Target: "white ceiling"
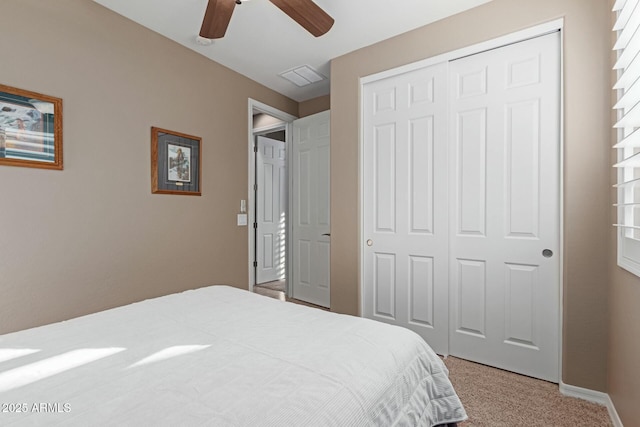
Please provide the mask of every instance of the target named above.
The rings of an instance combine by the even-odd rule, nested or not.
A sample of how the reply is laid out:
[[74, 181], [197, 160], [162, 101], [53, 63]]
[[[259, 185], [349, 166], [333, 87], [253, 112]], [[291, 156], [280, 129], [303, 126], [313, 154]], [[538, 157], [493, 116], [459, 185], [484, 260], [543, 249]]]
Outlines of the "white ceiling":
[[330, 60], [347, 53], [485, 3], [491, 0], [313, 0], [335, 19], [335, 24], [328, 33], [318, 38], [314, 37], [267, 0], [251, 0], [236, 7], [225, 37], [214, 41], [211, 46], [199, 46], [195, 41], [200, 28], [208, 0], [93, 0], [98, 3], [274, 90], [297, 101], [302, 101], [330, 93], [328, 80], [301, 87], [287, 81], [277, 74], [301, 65], [308, 65], [330, 78]]

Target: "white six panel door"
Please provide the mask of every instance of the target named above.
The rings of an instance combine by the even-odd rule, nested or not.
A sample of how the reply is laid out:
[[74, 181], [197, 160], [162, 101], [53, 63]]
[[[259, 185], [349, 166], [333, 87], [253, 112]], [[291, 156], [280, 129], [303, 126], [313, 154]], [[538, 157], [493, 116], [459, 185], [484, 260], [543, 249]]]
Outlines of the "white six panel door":
[[284, 279], [285, 271], [286, 227], [287, 196], [286, 149], [285, 142], [259, 136], [257, 136], [257, 159], [256, 164], [259, 181], [257, 199], [257, 254], [256, 283], [264, 283]]
[[450, 353], [456, 356], [554, 382], [559, 380], [559, 283], [560, 136], [559, 122], [560, 94], [559, 32], [450, 62], [449, 72], [450, 122], [450, 195], [451, 233], [450, 246], [451, 322]]
[[364, 145], [363, 175], [364, 179], [363, 236], [364, 241], [363, 316], [377, 320], [410, 328], [422, 336], [436, 352], [447, 355], [448, 327], [448, 254], [447, 250], [448, 232], [446, 120], [446, 63], [367, 84], [363, 95]]
[[292, 290], [294, 298], [325, 307], [330, 307], [330, 134], [330, 112], [327, 111], [293, 121], [293, 176], [292, 249], [293, 255]]

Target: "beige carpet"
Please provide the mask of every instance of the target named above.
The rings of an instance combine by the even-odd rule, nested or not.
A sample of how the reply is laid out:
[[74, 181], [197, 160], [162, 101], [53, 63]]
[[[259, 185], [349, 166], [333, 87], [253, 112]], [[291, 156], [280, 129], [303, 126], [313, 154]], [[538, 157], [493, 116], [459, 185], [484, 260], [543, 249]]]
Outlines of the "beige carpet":
[[286, 281], [275, 281], [257, 285], [254, 285], [254, 292], [261, 295], [281, 300], [282, 301], [286, 301], [301, 305], [309, 306], [315, 308], [321, 309], [322, 310], [329, 311], [329, 308], [322, 307], [302, 301], [287, 297], [285, 293], [286, 285]]
[[274, 281], [255, 285], [254, 288], [259, 290], [262, 289], [266, 289], [270, 290], [275, 291], [285, 292], [286, 288], [286, 281], [282, 280], [277, 280], [279, 281]]
[[458, 426], [463, 427], [513, 427], [517, 426], [570, 427], [611, 426], [607, 408], [579, 399], [562, 396], [558, 389], [558, 385], [448, 356], [445, 362], [450, 372], [450, 379], [467, 412], [469, 419]]

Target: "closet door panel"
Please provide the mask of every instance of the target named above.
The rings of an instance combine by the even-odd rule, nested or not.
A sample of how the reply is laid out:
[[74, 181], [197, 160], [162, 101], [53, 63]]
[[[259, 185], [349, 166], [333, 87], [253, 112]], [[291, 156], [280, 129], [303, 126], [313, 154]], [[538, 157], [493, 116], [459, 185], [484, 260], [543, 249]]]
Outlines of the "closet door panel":
[[446, 63], [378, 81], [365, 86], [363, 101], [363, 158], [364, 190], [363, 221], [363, 316], [409, 328], [422, 336], [437, 353], [448, 354], [448, 261], [447, 257], [448, 211], [446, 180]]
[[450, 62], [449, 86], [451, 127], [450, 178], [452, 224], [450, 238], [450, 274], [452, 278], [450, 351], [452, 355], [555, 382], [559, 380], [560, 227], [560, 127], [560, 67], [559, 32], [460, 59]]

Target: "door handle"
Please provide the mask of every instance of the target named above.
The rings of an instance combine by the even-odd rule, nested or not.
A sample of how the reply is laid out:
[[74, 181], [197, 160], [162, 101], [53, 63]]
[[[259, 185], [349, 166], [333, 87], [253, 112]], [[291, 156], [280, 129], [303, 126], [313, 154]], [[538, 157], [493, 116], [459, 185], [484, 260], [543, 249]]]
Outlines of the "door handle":
[[542, 252], [543, 257], [548, 258], [552, 257], [553, 255], [553, 251], [549, 249], [544, 249]]
[[322, 235], [322, 236], [326, 236], [330, 237], [332, 235], [329, 233], [325, 233], [323, 234]]

